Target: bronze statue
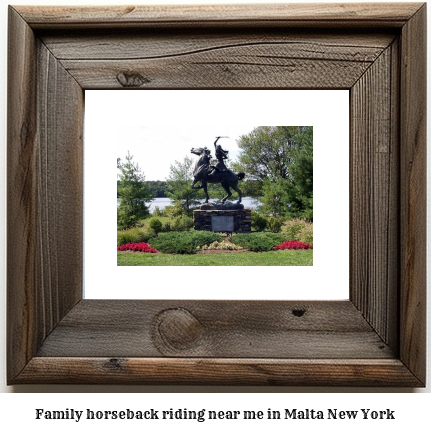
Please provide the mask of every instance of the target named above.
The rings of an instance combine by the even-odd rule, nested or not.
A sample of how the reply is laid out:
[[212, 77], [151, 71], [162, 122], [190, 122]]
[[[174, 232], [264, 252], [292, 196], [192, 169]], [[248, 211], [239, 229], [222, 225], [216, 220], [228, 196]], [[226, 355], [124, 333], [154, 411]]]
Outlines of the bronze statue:
[[[230, 188], [234, 189], [239, 195], [238, 205], [241, 201], [242, 197], [242, 193], [238, 186], [238, 181], [243, 179], [245, 176], [244, 172], [236, 174], [225, 166], [224, 160], [228, 158], [228, 151], [222, 149], [221, 145], [217, 145], [218, 140], [224, 137], [216, 137], [216, 141], [214, 143], [217, 162], [211, 160], [211, 152], [207, 147], [203, 148], [192, 148], [191, 153], [200, 156], [194, 168], [194, 179], [191, 185], [192, 189], [202, 189], [203, 187], [206, 197], [206, 203], [208, 203], [209, 199], [207, 188], [207, 183], [220, 183], [227, 193], [227, 195], [220, 201], [224, 204], [227, 199], [232, 195]], [[201, 182], [201, 186], [195, 186], [196, 182]]]
[[216, 137], [216, 141], [214, 143], [215, 150], [215, 154], [217, 161], [216, 163], [210, 164], [210, 168], [212, 168], [209, 173], [210, 176], [215, 171], [223, 172], [227, 170], [227, 167], [225, 166], [224, 159], [228, 159], [228, 151], [222, 149], [221, 145], [217, 144], [218, 140], [221, 138], [228, 138], [226, 137], [222, 137], [218, 136], [220, 137]]

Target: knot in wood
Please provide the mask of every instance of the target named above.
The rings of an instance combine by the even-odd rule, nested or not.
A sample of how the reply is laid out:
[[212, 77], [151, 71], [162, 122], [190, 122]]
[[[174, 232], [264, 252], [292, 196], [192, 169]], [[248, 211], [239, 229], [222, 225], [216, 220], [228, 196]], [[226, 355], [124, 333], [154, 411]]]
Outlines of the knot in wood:
[[306, 310], [304, 309], [293, 309], [292, 312], [293, 315], [297, 317], [301, 317], [305, 314]]
[[165, 345], [176, 350], [183, 350], [192, 348], [199, 344], [203, 331], [201, 323], [188, 310], [181, 308], [175, 309], [168, 309], [161, 312], [156, 319], [156, 330]]
[[150, 80], [144, 77], [144, 76], [137, 72], [129, 71], [124, 71], [126, 72], [122, 72], [118, 73], [116, 77], [118, 82], [124, 87], [139, 87], [146, 83], [150, 83]]

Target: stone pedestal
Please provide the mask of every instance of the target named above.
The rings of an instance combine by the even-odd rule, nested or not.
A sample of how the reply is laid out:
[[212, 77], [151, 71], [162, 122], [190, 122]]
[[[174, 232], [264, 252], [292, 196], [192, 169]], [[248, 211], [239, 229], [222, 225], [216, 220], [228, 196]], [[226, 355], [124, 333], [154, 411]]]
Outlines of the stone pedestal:
[[194, 230], [203, 230], [217, 232], [234, 232], [238, 233], [251, 232], [251, 209], [238, 208], [238, 209], [213, 209], [206, 209], [194, 210], [193, 214], [194, 226]]

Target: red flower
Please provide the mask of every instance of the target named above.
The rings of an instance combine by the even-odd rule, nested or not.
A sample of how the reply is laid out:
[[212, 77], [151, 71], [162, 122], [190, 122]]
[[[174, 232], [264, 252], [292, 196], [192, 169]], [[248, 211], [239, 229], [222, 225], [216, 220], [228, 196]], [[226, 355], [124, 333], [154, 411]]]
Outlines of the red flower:
[[158, 251], [150, 247], [147, 243], [143, 242], [139, 243], [128, 243], [121, 245], [117, 247], [117, 251], [124, 251], [128, 250], [136, 252], [153, 253], [157, 253]]
[[274, 250], [278, 250], [297, 249], [310, 249], [313, 247], [309, 244], [298, 241], [293, 240], [291, 241], [287, 241], [281, 244], [274, 247]]

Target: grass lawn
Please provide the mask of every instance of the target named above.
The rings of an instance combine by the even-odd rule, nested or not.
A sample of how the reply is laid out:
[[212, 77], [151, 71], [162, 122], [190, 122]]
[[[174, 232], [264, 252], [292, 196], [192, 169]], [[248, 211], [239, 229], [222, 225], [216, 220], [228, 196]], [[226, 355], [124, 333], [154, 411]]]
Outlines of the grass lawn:
[[131, 253], [117, 252], [117, 265], [120, 266], [313, 266], [313, 250], [285, 250], [283, 251], [258, 252], [242, 253], [198, 254], [188, 255]]

